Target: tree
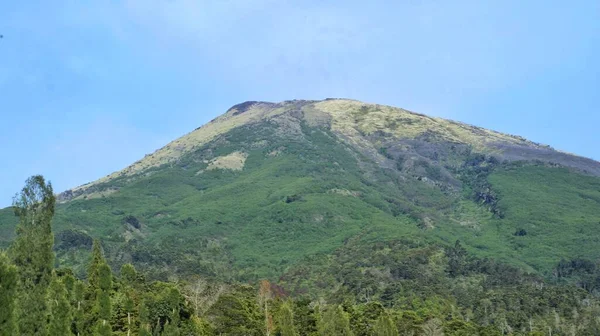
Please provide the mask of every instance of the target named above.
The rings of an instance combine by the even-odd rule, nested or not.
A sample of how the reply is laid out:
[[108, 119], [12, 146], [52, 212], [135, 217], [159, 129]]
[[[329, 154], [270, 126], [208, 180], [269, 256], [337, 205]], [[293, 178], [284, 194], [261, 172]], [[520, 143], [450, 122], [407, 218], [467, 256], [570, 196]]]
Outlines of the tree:
[[453, 277], [457, 276], [462, 275], [466, 272], [465, 268], [466, 262], [467, 252], [458, 239], [454, 246], [446, 249], [446, 254], [448, 258], [448, 273]]
[[390, 317], [386, 314], [382, 314], [378, 319], [373, 328], [375, 336], [398, 336], [399, 334], [396, 326]]
[[135, 304], [133, 300], [132, 293], [132, 286], [137, 276], [136, 271], [133, 265], [129, 264], [124, 264], [121, 268], [120, 274], [121, 276], [121, 282], [123, 285], [123, 289], [125, 292], [126, 298], [125, 296], [124, 309], [127, 314], [127, 336], [131, 335], [132, 323], [132, 316], [131, 316], [135, 309]]
[[279, 310], [278, 319], [278, 323], [280, 334], [282, 336], [296, 336], [297, 334], [294, 324], [293, 312], [290, 303], [286, 301], [281, 306]]
[[162, 336], [178, 336], [180, 335], [178, 326], [172, 321], [171, 322], [167, 321], [164, 326], [164, 330], [163, 331]]
[[48, 290], [49, 314], [48, 335], [71, 335], [71, 326], [72, 318], [69, 300], [67, 298], [67, 292], [64, 284], [55, 276], [52, 281]]
[[19, 333], [23, 335], [45, 335], [47, 330], [47, 306], [46, 299], [48, 287], [51, 281], [54, 258], [53, 247], [54, 239], [51, 228], [51, 223], [55, 209], [55, 198], [51, 184], [46, 182], [42, 176], [37, 175], [29, 178], [21, 192], [14, 197], [13, 204], [15, 215], [19, 217], [19, 223], [16, 230], [16, 238], [10, 251], [18, 271], [19, 287], [19, 294], [17, 298], [17, 308]]
[[272, 317], [269, 312], [269, 304], [273, 296], [270, 282], [267, 280], [263, 280], [260, 282], [259, 297], [259, 304], [264, 314], [265, 324], [266, 336], [270, 336], [273, 329], [273, 324]]
[[[67, 299], [72, 302], [74, 292], [74, 288], [76, 281], [75, 277], [70, 269], [67, 269], [69, 270], [63, 274], [65, 275], [61, 275], [61, 280], [64, 285], [67, 292]], [[59, 275], [58, 270], [55, 274]]]
[[17, 334], [14, 316], [14, 306], [17, 287], [17, 270], [15, 266], [11, 264], [9, 260], [5, 254], [0, 252], [0, 336], [11, 336]]
[[245, 285], [237, 287], [235, 291], [220, 296], [217, 301], [208, 312], [209, 317], [213, 322], [215, 329], [215, 334], [256, 336], [265, 335], [264, 324], [264, 316], [261, 312], [261, 310], [256, 301], [256, 296], [254, 288]]
[[126, 291], [125, 296], [126, 294], [125, 299], [123, 307], [124, 310], [127, 314], [127, 335], [129, 336], [131, 335], [132, 325], [132, 315], [135, 309], [135, 304], [133, 300], [132, 294], [130, 288], [129, 290], [125, 289]]
[[88, 282], [92, 290], [97, 290], [99, 286], [99, 271], [100, 265], [106, 263], [102, 253], [102, 249], [100, 241], [98, 239], [94, 239], [92, 249], [92, 257], [90, 263], [88, 267]]
[[302, 298], [293, 301], [293, 316], [296, 329], [299, 335], [315, 335], [317, 331], [318, 322], [318, 306], [313, 306], [311, 300], [308, 298]]
[[106, 263], [102, 263], [98, 268], [98, 285], [99, 287], [97, 291], [96, 302], [96, 308], [98, 319], [97, 334], [102, 336], [111, 335], [112, 330], [110, 324], [110, 320], [112, 316], [112, 307], [110, 299], [110, 290], [112, 286], [112, 273], [110, 268]]
[[202, 316], [218, 299], [226, 290], [226, 286], [223, 284], [210, 283], [202, 278], [198, 277], [184, 288], [184, 294], [187, 300], [188, 300], [192, 303], [197, 316]]
[[179, 336], [179, 327], [180, 299], [181, 295], [179, 291], [175, 288], [169, 289], [167, 299], [169, 308], [171, 309], [171, 313], [170, 320], [165, 323], [163, 334], [165, 336]]
[[148, 309], [144, 300], [142, 300], [139, 305], [139, 313], [140, 327], [138, 335], [141, 336], [151, 336], [151, 331], [149, 313]]
[[324, 311], [318, 329], [318, 334], [322, 336], [349, 336], [353, 335], [350, 326], [348, 315], [339, 304], [338, 306], [330, 307]]
[[73, 318], [74, 332], [77, 336], [83, 334], [85, 320], [84, 317], [83, 300], [84, 302], [85, 284], [81, 281], [76, 281], [73, 287], [73, 300], [72, 304], [73, 308]]
[[120, 278], [122, 283], [127, 286], [132, 286], [136, 280], [137, 276], [137, 273], [134, 266], [132, 264], [128, 263], [122, 266], [120, 270]]
[[435, 318], [429, 320], [423, 324], [422, 328], [423, 334], [425, 336], [443, 336], [444, 334], [442, 323], [439, 319]]

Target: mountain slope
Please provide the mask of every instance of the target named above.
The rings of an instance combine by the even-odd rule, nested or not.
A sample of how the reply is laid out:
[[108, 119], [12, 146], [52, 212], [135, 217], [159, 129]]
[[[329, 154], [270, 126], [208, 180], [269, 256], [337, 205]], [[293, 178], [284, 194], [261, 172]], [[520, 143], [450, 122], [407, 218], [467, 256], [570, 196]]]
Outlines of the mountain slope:
[[[119, 172], [61, 194], [55, 223], [61, 263], [75, 265], [85, 258], [92, 237], [101, 237], [114, 265], [131, 261], [160, 277], [197, 274], [222, 278], [243, 280], [279, 276], [309, 256], [331, 253], [350, 240], [369, 243], [408, 237], [418, 240], [452, 244], [459, 238], [472, 253], [482, 257], [489, 257], [547, 275], [562, 258], [600, 258], [595, 227], [600, 223], [600, 163], [565, 153], [521, 138], [438, 118], [433, 118], [396, 108], [340, 99], [323, 101], [247, 102], [234, 106], [221, 116]], [[5, 209], [0, 212], [0, 226], [6, 245], [15, 221]]]

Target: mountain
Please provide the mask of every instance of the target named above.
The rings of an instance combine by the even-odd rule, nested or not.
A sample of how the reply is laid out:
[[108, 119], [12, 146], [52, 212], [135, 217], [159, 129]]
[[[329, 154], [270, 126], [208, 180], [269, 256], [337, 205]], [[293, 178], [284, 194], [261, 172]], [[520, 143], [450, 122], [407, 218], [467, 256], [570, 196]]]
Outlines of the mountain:
[[[130, 261], [156, 278], [185, 277], [197, 274], [225, 281], [287, 278], [303, 267], [321, 265], [314, 260], [329, 260], [348, 247], [364, 252], [369, 246], [401, 240], [452, 247], [457, 240], [476, 258], [488, 258], [540, 276], [551, 277], [561, 260], [600, 259], [598, 226], [600, 222], [600, 162], [558, 151], [526, 139], [452, 121], [418, 114], [403, 109], [345, 99], [327, 99], [323, 101], [247, 102], [236, 105], [219, 117], [118, 172], [60, 194], [54, 225], [59, 263], [74, 266], [84, 275], [82, 264], [88, 257], [93, 238], [100, 238], [113, 267]], [[6, 247], [13, 237], [15, 219], [10, 209], [0, 210], [0, 244]]]

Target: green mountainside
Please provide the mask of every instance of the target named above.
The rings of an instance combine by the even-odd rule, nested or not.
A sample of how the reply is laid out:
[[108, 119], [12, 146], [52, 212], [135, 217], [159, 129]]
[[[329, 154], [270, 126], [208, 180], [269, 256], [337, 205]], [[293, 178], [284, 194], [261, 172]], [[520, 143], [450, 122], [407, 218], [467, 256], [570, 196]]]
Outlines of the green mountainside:
[[[492, 259], [550, 278], [560, 261], [580, 258], [595, 260], [600, 257], [598, 245], [600, 218], [600, 163], [565, 153], [521, 138], [438, 118], [433, 118], [396, 108], [341, 99], [329, 99], [324, 101], [248, 102], [234, 106], [223, 115], [126, 168], [99, 180], [60, 194], [54, 224], [59, 265], [73, 266], [82, 277], [93, 238], [100, 238], [113, 268], [129, 262], [159, 279], [197, 275], [227, 281], [243, 281], [264, 278], [277, 279], [314, 258], [330, 255], [352, 242], [361, 246], [404, 239], [452, 247], [457, 239], [475, 257]], [[5, 247], [11, 242], [16, 221], [10, 208], [0, 211], [0, 244]]]
[[0, 252], [0, 334], [123, 335], [272, 335], [276, 336], [519, 335], [600, 335], [600, 233], [600, 163], [516, 137], [391, 107], [340, 99], [322, 101], [248, 102], [234, 106], [222, 116], [176, 140], [121, 171], [56, 196], [41, 176], [31, 177], [17, 199], [17, 218], [12, 208], [0, 210], [0, 248], [9, 250]]

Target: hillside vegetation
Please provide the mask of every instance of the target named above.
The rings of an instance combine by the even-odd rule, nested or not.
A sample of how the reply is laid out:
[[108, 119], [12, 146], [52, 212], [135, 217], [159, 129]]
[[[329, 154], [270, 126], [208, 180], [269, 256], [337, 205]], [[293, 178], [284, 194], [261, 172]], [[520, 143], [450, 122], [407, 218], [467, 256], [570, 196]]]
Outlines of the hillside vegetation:
[[[586, 258], [592, 260], [598, 257], [596, 226], [599, 222], [600, 182], [594, 174], [600, 166], [594, 161], [565, 154], [520, 138], [446, 120], [428, 117], [400, 109], [348, 100], [292, 101], [281, 103], [249, 102], [235, 106], [222, 116], [139, 161], [125, 170], [61, 194], [55, 221], [58, 255], [62, 264], [78, 267], [86, 256], [93, 238], [102, 238], [113, 267], [130, 261], [158, 278], [198, 274], [226, 280], [246, 280], [278, 276], [307, 256], [331, 253], [351, 239], [359, 239], [366, 244], [406, 237], [449, 245], [459, 239], [469, 251], [480, 257], [489, 257], [548, 277], [561, 259]], [[0, 212], [1, 241], [5, 246], [10, 242], [15, 222], [7, 208]]]
[[104, 256], [101, 241], [93, 240], [85, 280], [77, 279], [70, 268], [54, 268], [52, 221], [55, 211], [55, 197], [42, 176], [33, 176], [15, 201], [14, 212], [19, 218], [16, 237], [7, 254], [0, 252], [0, 335], [160, 335], [164, 336], [235, 335], [325, 336], [474, 335], [490, 336], [505, 335], [597, 335], [600, 330], [600, 302], [597, 297], [600, 275], [597, 265], [581, 260], [561, 263], [557, 269], [559, 279], [573, 279], [573, 275], [579, 275], [580, 286], [550, 284], [537, 276], [489, 259], [476, 258], [469, 254], [458, 241], [451, 247], [408, 239], [398, 239], [366, 244], [360, 239], [350, 239], [333, 254], [309, 257], [288, 270], [275, 285], [266, 280], [247, 285], [236, 283], [229, 285], [197, 276], [175, 282], [150, 281], [130, 264], [123, 265], [115, 277]]
[[[598, 335], [598, 296], [600, 292], [599, 236], [600, 214], [600, 163], [513, 136], [391, 107], [331, 98], [325, 101], [247, 102], [234, 106], [223, 115], [121, 171], [58, 195], [52, 222], [56, 271], [44, 266], [49, 293], [60, 296], [60, 282], [65, 285], [71, 310], [70, 331], [124, 334], [129, 331], [168, 335], [399, 335], [507, 335]], [[0, 211], [0, 245], [14, 255], [15, 229], [19, 220], [11, 207]], [[105, 263], [104, 271], [123, 269], [110, 290], [99, 288], [90, 270]], [[22, 268], [19, 260], [0, 256], [0, 271], [9, 273]], [[91, 315], [77, 315], [81, 305], [114, 309], [110, 316], [94, 309]]]

